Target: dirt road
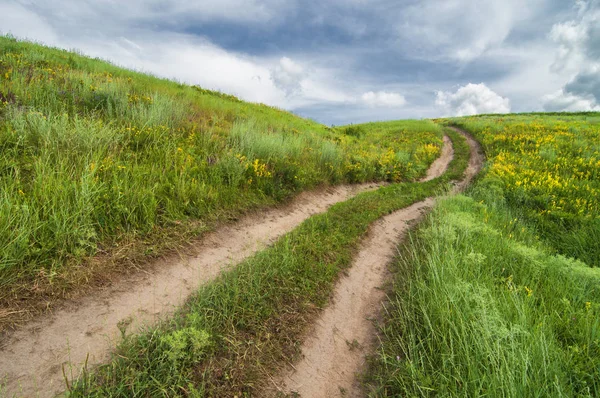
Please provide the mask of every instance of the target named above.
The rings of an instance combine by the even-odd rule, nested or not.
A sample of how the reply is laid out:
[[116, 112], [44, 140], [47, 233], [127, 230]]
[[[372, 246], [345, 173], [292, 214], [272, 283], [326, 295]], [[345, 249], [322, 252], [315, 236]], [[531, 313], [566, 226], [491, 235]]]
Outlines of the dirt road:
[[265, 247], [281, 236], [293, 229], [310, 216], [324, 211], [333, 204], [344, 201], [361, 192], [376, 189], [380, 184], [366, 184], [334, 187], [316, 192], [302, 193], [289, 205], [247, 217], [241, 221], [208, 234], [197, 244], [195, 256], [164, 258], [151, 267], [152, 271], [127, 277], [112, 286], [87, 297], [78, 303], [42, 317], [5, 337], [0, 343], [0, 396], [16, 397], [51, 397], [65, 390], [63, 367], [68, 378], [76, 378], [86, 360], [90, 366], [104, 362], [109, 359], [110, 352], [121, 339], [121, 330], [134, 333], [141, 325], [153, 323], [169, 314], [184, 303], [188, 296], [200, 286], [215, 278], [224, 270]]
[[[391, 275], [387, 267], [397, 252], [398, 245], [412, 225], [424, 216], [435, 204], [434, 198], [429, 198], [384, 217], [372, 227], [349, 271], [338, 283], [332, 303], [323, 311], [302, 347], [303, 359], [293, 367], [272, 378], [271, 388], [264, 392], [265, 396], [272, 397], [284, 394], [309, 398], [352, 397], [362, 397], [364, 393], [356, 376], [365, 370], [366, 356], [374, 351], [376, 344], [376, 327], [374, 321], [380, 317], [385, 294], [382, 288]], [[471, 150], [471, 157], [463, 180], [455, 186], [453, 192], [458, 192], [466, 187], [481, 169], [484, 159], [480, 146], [475, 140], [457, 129], [466, 138]], [[443, 174], [452, 159], [453, 153], [448, 141], [441, 157], [431, 167], [423, 182]]]

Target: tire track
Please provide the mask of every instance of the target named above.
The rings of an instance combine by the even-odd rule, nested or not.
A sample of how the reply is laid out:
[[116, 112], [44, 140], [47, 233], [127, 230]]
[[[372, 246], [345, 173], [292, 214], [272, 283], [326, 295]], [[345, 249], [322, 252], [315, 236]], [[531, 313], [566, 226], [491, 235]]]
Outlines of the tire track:
[[120, 340], [123, 332], [134, 332], [144, 325], [151, 324], [166, 317], [183, 304], [187, 298], [202, 285], [217, 277], [221, 272], [267, 246], [281, 236], [290, 231], [312, 215], [324, 211], [333, 204], [344, 201], [362, 192], [375, 189], [382, 184], [369, 183], [357, 185], [338, 186], [315, 192], [303, 192], [289, 205], [246, 217], [240, 221], [207, 234], [198, 242], [194, 256], [173, 256], [158, 260], [150, 270], [126, 277], [113, 285], [87, 296], [75, 304], [39, 318], [12, 333], [7, 334], [0, 343], [0, 396], [13, 397], [51, 397], [65, 390], [63, 370], [69, 379], [76, 379], [86, 361], [89, 367], [109, 360], [111, 351]]
[[[365, 394], [356, 376], [365, 370], [366, 358], [376, 347], [376, 329], [374, 321], [380, 318], [382, 306], [386, 294], [382, 288], [391, 275], [387, 267], [397, 252], [398, 245], [412, 225], [420, 220], [435, 204], [435, 198], [428, 198], [384, 217], [374, 224], [347, 274], [338, 282], [332, 302], [320, 315], [313, 330], [305, 341], [302, 347], [303, 360], [272, 380], [274, 388], [263, 392], [263, 396], [297, 396], [309, 398], [332, 397], [361, 397]], [[471, 156], [463, 180], [454, 186], [452, 192], [456, 193], [464, 189], [481, 169], [483, 162], [483, 155], [479, 144], [465, 132], [455, 129], [466, 138], [471, 150]], [[439, 162], [432, 164], [427, 176], [423, 181], [437, 177], [444, 173], [452, 159], [452, 150], [446, 149]]]

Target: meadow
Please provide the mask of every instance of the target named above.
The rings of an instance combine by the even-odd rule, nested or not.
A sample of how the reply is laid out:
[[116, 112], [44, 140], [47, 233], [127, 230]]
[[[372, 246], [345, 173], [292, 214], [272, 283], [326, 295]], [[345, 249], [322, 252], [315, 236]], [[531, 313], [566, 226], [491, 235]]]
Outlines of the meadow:
[[486, 152], [490, 166], [484, 182], [490, 193], [504, 197], [510, 207], [529, 222], [534, 223], [539, 236], [559, 253], [580, 259], [592, 267], [600, 266], [600, 184], [600, 117], [596, 114], [583, 114], [484, 116], [448, 120], [472, 133], [480, 141]]
[[125, 70], [102, 61], [1, 36], [0, 41], [0, 292], [3, 308], [29, 298], [61, 296], [119, 267], [137, 265], [145, 259], [179, 246], [221, 222], [237, 218], [242, 213], [286, 200], [299, 192], [325, 185], [371, 181], [411, 181], [419, 177], [440, 152], [442, 129], [431, 122], [397, 122], [334, 129], [261, 104], [246, 103], [233, 96]]
[[598, 266], [599, 243], [598, 182], [599, 165], [597, 114], [569, 115], [541, 115], [537, 114], [457, 118], [439, 122], [462, 126], [472, 132], [482, 144], [488, 157], [487, 168], [466, 195], [443, 199], [428, 219], [401, 249], [395, 265], [396, 276], [386, 308], [386, 320], [381, 329], [381, 344], [366, 380], [371, 396], [399, 396], [422, 397], [444, 396], [537, 397], [595, 397], [600, 395], [600, 270]]
[[[373, 223], [385, 215], [426, 198], [450, 193], [451, 182], [462, 179], [470, 153], [463, 136], [445, 126], [457, 126], [471, 133], [483, 146], [487, 159], [484, 170], [464, 195], [441, 197], [434, 210], [399, 248], [376, 349], [363, 382], [368, 396], [600, 397], [600, 113], [487, 115], [451, 119], [394, 121], [330, 127], [266, 105], [245, 103], [234, 96], [119, 68], [107, 62], [0, 36], [0, 326], [7, 326], [5, 314], [42, 311], [74, 291], [93, 291], [95, 281], [141, 267], [152, 258], [180, 248], [204, 233], [245, 214], [284, 202], [303, 191], [332, 185], [376, 181], [390, 184], [356, 196], [308, 219], [294, 230], [200, 288], [173, 316], [136, 333], [123, 326], [122, 339], [108, 363], [84, 370], [78, 380], [66, 381], [67, 396], [253, 396], [272, 373], [299, 358], [301, 341], [329, 300]], [[445, 175], [426, 183], [417, 181], [441, 152], [444, 133], [453, 141], [454, 159]]]
[[461, 179], [469, 158], [469, 148], [463, 137], [449, 130], [455, 150], [455, 156], [445, 174], [428, 182], [394, 183], [370, 192], [365, 192], [333, 206], [326, 212], [311, 217], [271, 246], [246, 260], [203, 287], [171, 318], [138, 334], [125, 334], [110, 362], [81, 376], [69, 389], [69, 397], [186, 396], [198, 397], [255, 396], [268, 381], [267, 377], [301, 356], [300, 344], [321, 310], [328, 304], [337, 282], [351, 264], [353, 257], [373, 222], [385, 215], [447, 190], [451, 182]]

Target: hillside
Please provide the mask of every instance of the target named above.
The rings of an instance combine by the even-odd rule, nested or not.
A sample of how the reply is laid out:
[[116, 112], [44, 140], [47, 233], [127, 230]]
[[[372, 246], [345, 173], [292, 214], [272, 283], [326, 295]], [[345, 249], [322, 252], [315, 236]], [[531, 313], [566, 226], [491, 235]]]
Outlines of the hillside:
[[482, 116], [457, 119], [449, 121], [474, 134], [482, 144], [492, 167], [486, 175], [485, 189], [505, 198], [507, 205], [517, 212], [525, 221], [533, 225], [541, 238], [559, 253], [580, 259], [592, 267], [600, 267], [600, 156], [600, 113], [584, 113], [580, 114], [543, 114], [496, 116]]
[[533, 397], [600, 397], [600, 113], [573, 113], [484, 115], [430, 120], [407, 120], [329, 127], [265, 105], [244, 102], [234, 96], [133, 71], [74, 53], [0, 36], [0, 359], [0, 397], [51, 396], [64, 393], [71, 397], [208, 396]]
[[374, 396], [483, 396], [537, 397], [541, 396], [596, 397], [600, 395], [600, 256], [600, 194], [600, 143], [599, 114], [569, 114], [491, 115], [439, 120], [443, 124], [462, 126], [480, 141], [487, 155], [487, 166], [466, 196], [443, 199], [412, 239], [403, 246], [395, 268], [397, 273], [386, 320], [381, 329], [383, 343], [371, 368], [369, 386]]
[[430, 122], [407, 122], [378, 125], [367, 134], [359, 128], [333, 129], [265, 105], [246, 103], [232, 96], [123, 69], [99, 60], [4, 37], [0, 39], [0, 289], [0, 313], [26, 313], [37, 310], [27, 303], [37, 301], [44, 308], [53, 300], [91, 283], [105, 283], [111, 273], [143, 264], [145, 258], [176, 248], [214, 226], [250, 210], [283, 201], [302, 191], [325, 185], [371, 181], [404, 181], [417, 179], [438, 154], [441, 146], [441, 129]]

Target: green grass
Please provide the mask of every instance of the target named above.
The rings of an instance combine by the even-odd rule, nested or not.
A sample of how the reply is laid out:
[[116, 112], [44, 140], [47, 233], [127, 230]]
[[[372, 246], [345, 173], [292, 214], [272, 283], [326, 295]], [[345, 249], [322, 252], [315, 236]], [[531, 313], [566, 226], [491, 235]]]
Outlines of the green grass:
[[[600, 397], [600, 271], [597, 267], [597, 215], [593, 210], [599, 198], [589, 193], [597, 189], [596, 170], [582, 170], [598, 160], [596, 132], [589, 124], [591, 115], [543, 115], [535, 114], [460, 118], [449, 121], [468, 128], [482, 143], [489, 159], [483, 173], [467, 195], [443, 199], [421, 227], [401, 249], [384, 323], [381, 329], [381, 345], [373, 361], [367, 380], [370, 396], [446, 397]], [[527, 172], [539, 177], [530, 183]], [[565, 253], [579, 258], [569, 258], [557, 253]], [[578, 259], [590, 259], [588, 264]]]
[[545, 114], [480, 116], [450, 119], [443, 122], [460, 126], [471, 132], [481, 143], [489, 159], [489, 169], [485, 177], [489, 191], [504, 198], [513, 210], [519, 210], [528, 221], [534, 223], [540, 236], [558, 253], [577, 258], [594, 267], [600, 266], [600, 160], [600, 131], [596, 125], [600, 114], [594, 113], [566, 114]]
[[[322, 185], [380, 180], [410, 181], [420, 177], [441, 146], [441, 129], [430, 122], [401, 122], [385, 132], [372, 131], [360, 139], [266, 105], [246, 103], [233, 96], [121, 69], [107, 62], [0, 36], [0, 292], [0, 307], [13, 309], [27, 299], [51, 300], [121, 266], [178, 246], [217, 224], [246, 212], [286, 200], [298, 192]], [[386, 139], [391, 133], [398, 137], [397, 142]]]
[[[428, 144], [423, 139], [434, 134], [441, 139], [442, 127], [429, 120], [401, 120], [403, 121], [377, 122], [338, 127], [334, 129], [342, 134], [339, 140], [345, 144], [361, 144], [359, 149], [352, 154], [350, 164], [346, 166], [349, 174], [356, 179], [360, 180], [370, 173], [376, 175], [379, 179], [396, 182], [415, 179], [424, 175], [430, 163], [438, 157], [441, 151], [441, 140], [437, 142], [430, 139]], [[386, 152], [381, 157], [381, 148], [383, 142], [388, 147]], [[373, 162], [374, 157], [378, 159]]]
[[426, 183], [400, 183], [362, 194], [332, 207], [325, 213], [312, 217], [267, 249], [257, 254], [202, 288], [172, 319], [139, 335], [127, 337], [119, 346], [111, 363], [83, 376], [71, 391], [69, 396], [216, 396], [246, 396], [256, 392], [265, 372], [273, 372], [284, 360], [297, 356], [301, 336], [320, 309], [327, 304], [340, 273], [349, 266], [353, 255], [371, 223], [384, 215], [432, 195], [445, 187], [450, 179], [462, 176], [469, 153], [463, 138], [454, 134], [456, 154], [447, 175]]
[[418, 397], [441, 396], [464, 397], [482, 396], [499, 397], [553, 397], [598, 396], [600, 392], [600, 271], [578, 261], [550, 254], [523, 220], [516, 218], [509, 208], [501, 204], [480, 203], [469, 197], [460, 196], [443, 200], [405, 248], [397, 264], [397, 276], [387, 313], [387, 321], [382, 330], [382, 344], [370, 374], [371, 396], [397, 396]]

